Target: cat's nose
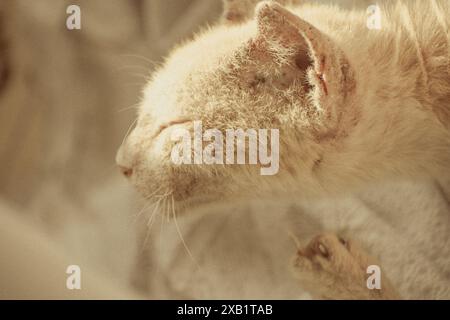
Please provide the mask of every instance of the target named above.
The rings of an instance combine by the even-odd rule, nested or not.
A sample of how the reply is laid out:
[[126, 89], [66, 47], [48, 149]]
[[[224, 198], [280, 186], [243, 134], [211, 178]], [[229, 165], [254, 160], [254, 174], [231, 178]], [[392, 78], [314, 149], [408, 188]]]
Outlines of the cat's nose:
[[125, 177], [130, 178], [133, 174], [133, 167], [132, 162], [127, 155], [125, 151], [124, 145], [122, 145], [117, 152], [116, 157], [116, 162], [118, 167], [120, 171]]
[[128, 167], [123, 167], [125, 166], [118, 165], [119, 168], [123, 175], [128, 178], [129, 177], [131, 177], [133, 173], [133, 169]]

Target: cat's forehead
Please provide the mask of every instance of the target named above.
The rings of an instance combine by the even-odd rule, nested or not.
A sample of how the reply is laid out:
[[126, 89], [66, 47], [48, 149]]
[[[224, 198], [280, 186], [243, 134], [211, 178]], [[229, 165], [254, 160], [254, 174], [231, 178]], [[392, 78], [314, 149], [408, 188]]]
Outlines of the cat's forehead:
[[210, 28], [198, 34], [190, 41], [176, 48], [169, 57], [167, 65], [183, 63], [187, 70], [192, 68], [211, 65], [213, 67], [220, 62], [220, 58], [234, 54], [236, 50], [250, 39], [256, 35], [256, 24], [252, 21], [248, 23], [236, 26], [228, 26], [220, 25], [216, 27]]
[[[256, 34], [256, 26], [251, 22], [247, 24], [231, 27], [221, 25], [207, 30], [200, 33], [191, 40], [173, 50], [166, 60], [164, 66], [159, 70], [154, 79], [159, 79], [173, 84], [188, 77], [201, 73], [206, 73], [209, 71], [214, 71], [221, 66], [242, 47]], [[154, 85], [151, 82], [150, 86]]]
[[[196, 80], [201, 81], [203, 76], [207, 74], [217, 73], [228, 64], [230, 60], [256, 33], [256, 24], [252, 21], [248, 23], [236, 26], [225, 26], [221, 25], [205, 30], [197, 35], [190, 41], [186, 42], [173, 50], [166, 60], [163, 66], [153, 74], [151, 79], [144, 90], [144, 97], [140, 112], [141, 114], [145, 114], [158, 112], [158, 116], [173, 116], [177, 108], [177, 92], [184, 89], [189, 90], [189, 86]], [[157, 103], [161, 104], [163, 99], [164, 106], [156, 107]]]

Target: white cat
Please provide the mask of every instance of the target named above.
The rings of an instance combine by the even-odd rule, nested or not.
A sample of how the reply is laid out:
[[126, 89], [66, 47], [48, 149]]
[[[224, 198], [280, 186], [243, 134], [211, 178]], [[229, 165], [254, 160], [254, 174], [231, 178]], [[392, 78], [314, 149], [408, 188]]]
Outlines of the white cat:
[[[203, 204], [262, 197], [273, 197], [283, 204], [293, 199], [326, 200], [395, 179], [411, 179], [415, 181], [447, 179], [450, 165], [450, 42], [448, 27], [450, 23], [450, 4], [446, 1], [399, 1], [381, 6], [382, 30], [369, 30], [366, 26], [366, 13], [357, 11], [344, 11], [332, 6], [309, 5], [284, 7], [274, 2], [264, 2], [257, 5], [254, 20], [250, 12], [257, 1], [227, 1], [225, 22], [205, 31], [173, 52], [145, 89], [136, 127], [118, 152], [117, 161], [123, 172], [144, 196], [175, 215]], [[170, 155], [174, 143], [170, 138], [171, 131], [181, 126], [190, 130], [195, 120], [201, 120], [204, 128], [276, 128], [280, 130], [280, 167], [277, 176], [260, 176], [258, 167], [247, 165], [173, 165]], [[294, 265], [300, 284], [315, 296], [329, 298], [397, 298], [397, 291], [385, 277], [382, 290], [368, 290], [366, 286], [366, 266], [378, 263], [352, 241], [332, 233], [324, 233], [314, 237], [305, 247], [298, 250]], [[415, 297], [449, 297], [448, 283], [431, 275], [428, 279], [432, 293], [422, 285]], [[352, 227], [359, 216], [351, 213], [348, 217], [348, 236], [352, 237]], [[408, 275], [420, 273], [421, 266], [414, 265]], [[439, 241], [449, 243], [445, 232], [439, 233]], [[365, 217], [372, 225], [379, 217]], [[372, 238], [384, 232], [375, 228]], [[406, 217], [400, 223], [414, 223]], [[337, 226], [328, 225], [327, 229], [335, 231]], [[437, 221], [449, 222], [440, 216]], [[394, 236], [385, 241], [396, 241]]]

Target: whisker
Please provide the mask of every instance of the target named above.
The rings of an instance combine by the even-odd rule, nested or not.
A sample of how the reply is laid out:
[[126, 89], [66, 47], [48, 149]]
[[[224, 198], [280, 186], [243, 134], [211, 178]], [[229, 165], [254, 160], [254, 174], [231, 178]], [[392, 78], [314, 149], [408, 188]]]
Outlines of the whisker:
[[142, 250], [145, 250], [150, 234], [151, 229], [153, 225], [154, 220], [154, 216], [155, 217], [160, 204], [160, 201], [162, 200], [159, 200], [154, 203], [154, 207], [149, 219], [148, 218], [147, 225], [146, 236], [145, 236], [142, 248]]
[[168, 199], [167, 204], [167, 209], [166, 216], [167, 222], [170, 222], [170, 215], [171, 209], [171, 205]]
[[137, 122], [138, 118], [136, 118], [132, 123], [128, 129], [125, 135], [125, 136], [122, 141], [121, 146], [121, 148], [124, 144], [126, 140], [131, 132], [133, 127], [134, 127]]
[[147, 196], [149, 198], [154, 196], [157, 197], [155, 196], [156, 192], [159, 192], [157, 191], [161, 190], [162, 186], [160, 186], [154, 190], [151, 194]]
[[155, 197], [164, 198], [170, 195], [172, 193], [169, 191], [164, 194], [160, 195], [155, 195]]
[[[144, 205], [142, 209], [136, 214], [134, 215], [133, 224], [135, 224], [142, 213], [152, 205], [153, 205], [159, 202], [161, 200], [156, 200], [158, 201], [149, 201], [149, 203]], [[162, 188], [162, 186], [161, 186], [157, 188], [148, 196], [148, 199], [151, 199], [152, 196]]]
[[183, 237], [177, 221], [176, 216], [174, 200], [173, 194], [171, 197], [172, 207], [172, 212], [175, 225], [177, 231], [181, 241], [187, 253], [195, 264], [196, 264], [197, 268], [201, 268], [199, 264], [195, 258], [194, 258]]
[[153, 66], [160, 66], [164, 63], [153, 60], [150, 60], [150, 59], [146, 57], [141, 55], [131, 54], [121, 54], [120, 56], [124, 57], [137, 58], [142, 60], [140, 61], [144, 61], [148, 63]]
[[145, 83], [146, 82], [128, 82], [123, 84], [124, 87], [138, 87], [142, 89], [142, 88]]
[[157, 203], [159, 201], [152, 201], [154, 202], [150, 202], [144, 205], [144, 206], [138, 213], [133, 216], [133, 224], [135, 224], [140, 216], [141, 216], [143, 212], [144, 212], [151, 206]]
[[[141, 70], [146, 74], [150, 76], [154, 71], [156, 69], [162, 66], [163, 62], [161, 61], [151, 60], [143, 56], [135, 55], [122, 55], [122, 57], [138, 58], [132, 63], [137, 63], [134, 65], [125, 65], [117, 67], [117, 71], [122, 71], [127, 69], [131, 70], [133, 69], [137, 70]], [[144, 62], [146, 63], [141, 63]]]
[[148, 229], [151, 229], [152, 226], [154, 221], [154, 217], [156, 213], [160, 206], [160, 202], [162, 201], [158, 200], [155, 204], [155, 206], [151, 214], [151, 216], [148, 222], [147, 221], [147, 225]]
[[128, 72], [130, 73], [127, 73], [127, 75], [134, 77], [138, 79], [144, 80], [146, 82], [150, 80], [152, 78], [148, 75], [132, 72]]
[[140, 65], [123, 65], [125, 66], [121, 66], [113, 69], [116, 71], [123, 71], [128, 69], [133, 70], [131, 69], [139, 70], [148, 71], [148, 68], [144, 66]]
[[137, 213], [133, 215], [132, 225], [136, 224], [136, 223], [138, 219], [144, 211], [150, 207], [150, 206], [154, 204], [154, 202], [152, 202], [144, 204], [143, 208], [137, 212]]
[[[164, 221], [163, 217], [161, 217], [160, 231], [159, 235], [158, 246], [158, 255], [161, 255], [162, 253], [162, 239], [163, 241], [162, 237], [163, 233]], [[158, 276], [160, 269], [160, 264], [158, 263], [157, 262], [155, 272], [155, 276]]]
[[138, 106], [139, 108], [140, 102], [136, 102], [138, 103], [135, 103], [130, 106], [122, 108], [117, 110], [116, 112], [119, 113], [132, 109], [136, 108], [137, 110]]

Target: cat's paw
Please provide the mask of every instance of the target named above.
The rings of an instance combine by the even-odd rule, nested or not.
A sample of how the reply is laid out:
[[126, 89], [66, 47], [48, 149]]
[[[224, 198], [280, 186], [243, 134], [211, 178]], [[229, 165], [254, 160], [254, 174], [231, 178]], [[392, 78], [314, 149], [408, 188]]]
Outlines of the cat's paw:
[[311, 292], [315, 296], [334, 299], [364, 299], [373, 298], [373, 290], [368, 289], [366, 282], [368, 276], [366, 272], [367, 268], [370, 264], [370, 257], [366, 254], [352, 242], [336, 235], [331, 233], [319, 235], [312, 239], [306, 247], [299, 249], [294, 260], [294, 271], [296, 276], [300, 281], [300, 285]]
[[351, 253], [350, 248], [354, 249], [353, 243], [338, 236], [331, 233], [319, 235], [313, 238], [306, 247], [300, 248], [297, 252], [296, 260], [294, 265], [297, 269], [312, 272], [324, 272], [334, 274], [338, 276], [348, 275], [350, 271], [358, 273], [362, 268], [361, 263], [356, 258], [360, 256], [354, 257], [352, 251]]

